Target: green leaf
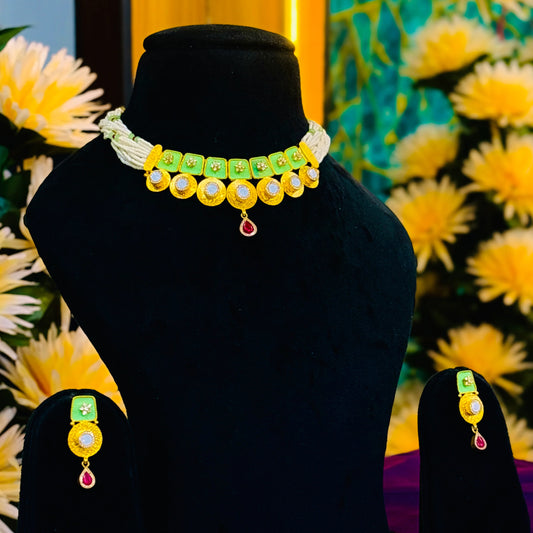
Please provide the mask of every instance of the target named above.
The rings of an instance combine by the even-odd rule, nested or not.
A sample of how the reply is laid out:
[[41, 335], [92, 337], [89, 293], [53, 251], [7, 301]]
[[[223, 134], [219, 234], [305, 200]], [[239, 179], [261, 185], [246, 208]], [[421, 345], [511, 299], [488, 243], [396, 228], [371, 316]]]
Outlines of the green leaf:
[[9, 151], [7, 147], [5, 146], [1, 146], [0, 144], [0, 169], [2, 169], [5, 165], [9, 157]]
[[26, 28], [31, 27], [28, 25], [24, 26], [10, 28], [7, 28], [0, 30], [0, 51], [2, 50], [10, 39]]
[[26, 207], [26, 199], [31, 177], [31, 171], [23, 171], [12, 175], [6, 179], [0, 178], [0, 197], [9, 200], [12, 204], [18, 208]]

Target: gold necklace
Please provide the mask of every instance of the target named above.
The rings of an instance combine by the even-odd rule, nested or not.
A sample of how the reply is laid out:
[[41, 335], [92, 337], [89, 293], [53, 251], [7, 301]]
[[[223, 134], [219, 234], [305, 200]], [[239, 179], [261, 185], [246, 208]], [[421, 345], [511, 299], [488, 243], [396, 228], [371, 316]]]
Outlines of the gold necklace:
[[[298, 144], [265, 156], [228, 159], [163, 149], [161, 145], [154, 145], [132, 133], [121, 120], [124, 107], [109, 112], [98, 124], [105, 139], [110, 139], [112, 146], [121, 162], [131, 167], [144, 171], [147, 188], [153, 192], [160, 192], [168, 188], [173, 196], [179, 199], [187, 199], [195, 195], [202, 204], [208, 206], [218, 206], [226, 199], [231, 206], [240, 210], [242, 219], [239, 228], [242, 235], [249, 237], [257, 234], [257, 226], [248, 216], [247, 211], [255, 205], [258, 199], [268, 205], [277, 205], [282, 202], [285, 194], [294, 198], [301, 196], [305, 187], [316, 188], [319, 182], [319, 165], [329, 150], [330, 138], [322, 127], [313, 121], [309, 121], [309, 130]], [[223, 182], [229, 179], [228, 186]], [[252, 181], [257, 181], [256, 187]]]

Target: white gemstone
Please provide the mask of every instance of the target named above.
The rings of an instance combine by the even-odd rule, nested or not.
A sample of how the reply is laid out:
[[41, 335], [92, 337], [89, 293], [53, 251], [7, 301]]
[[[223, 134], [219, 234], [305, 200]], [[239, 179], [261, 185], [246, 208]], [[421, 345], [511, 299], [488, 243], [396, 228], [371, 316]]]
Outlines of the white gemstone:
[[78, 438], [79, 443], [83, 448], [87, 448], [93, 445], [95, 441], [94, 433], [86, 431], [81, 434]]
[[481, 405], [479, 401], [480, 400], [473, 400], [470, 404], [470, 410], [472, 414], [476, 415], [480, 413], [481, 409]]
[[163, 177], [161, 171], [157, 170], [153, 171], [152, 171], [150, 175], [150, 179], [151, 183], [156, 184], [160, 183]]
[[211, 182], [207, 184], [205, 188], [205, 192], [208, 197], [214, 197], [219, 191], [219, 186], [217, 183]]
[[238, 185], [236, 189], [236, 193], [239, 198], [244, 200], [245, 199], [249, 198], [250, 194], [249, 190], [246, 186], [242, 185]]
[[307, 174], [308, 176], [311, 180], [315, 181], [317, 178], [318, 180], [318, 173], [316, 169], [312, 168], [307, 171]]
[[280, 191], [280, 187], [278, 183], [274, 181], [272, 181], [267, 184], [266, 189], [268, 193], [272, 196], [275, 196]]
[[299, 177], [295, 176], [293, 176], [292, 178], [291, 176], [290, 182], [293, 188], [297, 189], [300, 188], [301, 184], [301, 181]]
[[187, 189], [189, 185], [189, 181], [187, 178], [181, 177], [183, 178], [179, 178], [176, 182], [176, 189], [183, 191]]

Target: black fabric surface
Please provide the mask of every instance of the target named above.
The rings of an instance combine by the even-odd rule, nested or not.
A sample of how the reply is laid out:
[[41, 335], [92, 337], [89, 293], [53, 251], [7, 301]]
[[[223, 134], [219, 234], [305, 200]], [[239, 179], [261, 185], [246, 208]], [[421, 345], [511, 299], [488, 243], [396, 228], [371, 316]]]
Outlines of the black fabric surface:
[[[259, 229], [257, 236], [245, 239], [239, 232], [240, 213], [226, 203], [216, 207], [202, 206], [196, 198], [179, 201], [168, 192], [152, 193], [146, 189], [142, 172], [122, 165], [106, 139], [97, 138], [49, 175], [27, 210], [26, 221], [46, 265], [76, 317], [111, 370], [126, 403], [138, 453], [143, 507], [148, 531], [190, 533], [387, 532], [382, 491], [383, 459], [390, 411], [409, 332], [414, 299], [415, 263], [409, 238], [395, 216], [328, 156], [321, 165], [320, 185], [296, 199], [287, 197], [276, 207], [259, 203], [248, 213]], [[134, 133], [165, 148], [227, 158], [265, 155], [298, 143], [308, 128], [301, 104], [298, 66], [290, 43], [280, 36], [252, 28], [225, 26], [198, 26], [173, 29], [147, 38], [132, 98], [122, 119]]]
[[419, 407], [420, 475], [420, 533], [464, 533], [481, 530], [486, 533], [530, 533], [529, 516], [514, 463], [505, 421], [497, 399], [490, 386], [481, 375], [474, 373], [479, 396], [484, 405], [484, 415], [477, 427], [487, 443], [487, 448], [481, 451], [472, 449], [470, 443], [473, 433], [470, 426], [460, 415], [456, 377], [457, 371], [466, 369], [462, 367], [443, 371], [435, 375], [427, 384], [422, 395]]
[[[139, 533], [143, 531], [137, 476], [131, 433], [127, 419], [113, 401], [92, 389], [62, 391], [43, 402], [33, 413], [27, 426], [23, 453], [20, 508], [17, 533], [63, 533], [126, 532]], [[68, 447], [67, 439], [71, 426], [70, 410], [72, 398], [78, 395], [93, 395], [96, 399], [99, 426], [103, 437], [102, 448], [88, 461], [97, 483], [90, 489], [81, 488], [78, 479], [83, 469], [81, 465], [82, 459], [73, 454]]]

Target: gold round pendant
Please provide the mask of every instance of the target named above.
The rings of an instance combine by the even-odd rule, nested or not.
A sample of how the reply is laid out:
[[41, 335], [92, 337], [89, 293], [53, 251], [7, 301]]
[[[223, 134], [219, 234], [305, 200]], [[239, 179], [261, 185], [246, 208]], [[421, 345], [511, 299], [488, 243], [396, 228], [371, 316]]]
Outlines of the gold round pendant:
[[101, 448], [103, 439], [101, 430], [96, 423], [86, 421], [82, 421], [75, 424], [71, 429], [68, 436], [68, 445], [71, 451], [76, 455], [83, 458], [91, 457], [97, 453]]
[[149, 172], [146, 172], [146, 185], [149, 190], [153, 192], [159, 192], [165, 190], [169, 186], [170, 182], [170, 175], [166, 170], [155, 169]]
[[175, 176], [171, 180], [169, 189], [173, 196], [180, 199], [186, 199], [192, 197], [195, 193], [197, 189], [197, 182], [193, 175], [187, 173], [183, 173]]
[[254, 186], [247, 180], [242, 179], [238, 179], [232, 181], [228, 187], [227, 194], [228, 202], [235, 208], [244, 210], [249, 209], [255, 205], [257, 201], [257, 192]]
[[484, 413], [484, 407], [482, 402], [478, 394], [471, 393], [467, 393], [460, 397], [459, 407], [460, 413], [463, 418], [467, 423], [472, 424], [476, 424], [482, 420]]
[[302, 180], [305, 186], [312, 188], [316, 188], [319, 183], [319, 169], [315, 168], [305, 165], [299, 169], [299, 176]]
[[302, 180], [299, 175], [291, 171], [288, 171], [283, 174], [281, 179], [281, 183], [285, 192], [290, 196], [294, 198], [300, 197], [304, 191], [304, 184]]
[[198, 186], [196, 193], [198, 198], [201, 203], [207, 206], [216, 206], [222, 203], [226, 196], [226, 187], [222, 181], [216, 178], [207, 178], [202, 180]]
[[270, 178], [263, 178], [257, 185], [257, 191], [258, 195], [262, 202], [268, 205], [277, 205], [282, 202], [284, 197], [284, 193], [283, 188], [281, 184], [277, 179], [268, 177]]

